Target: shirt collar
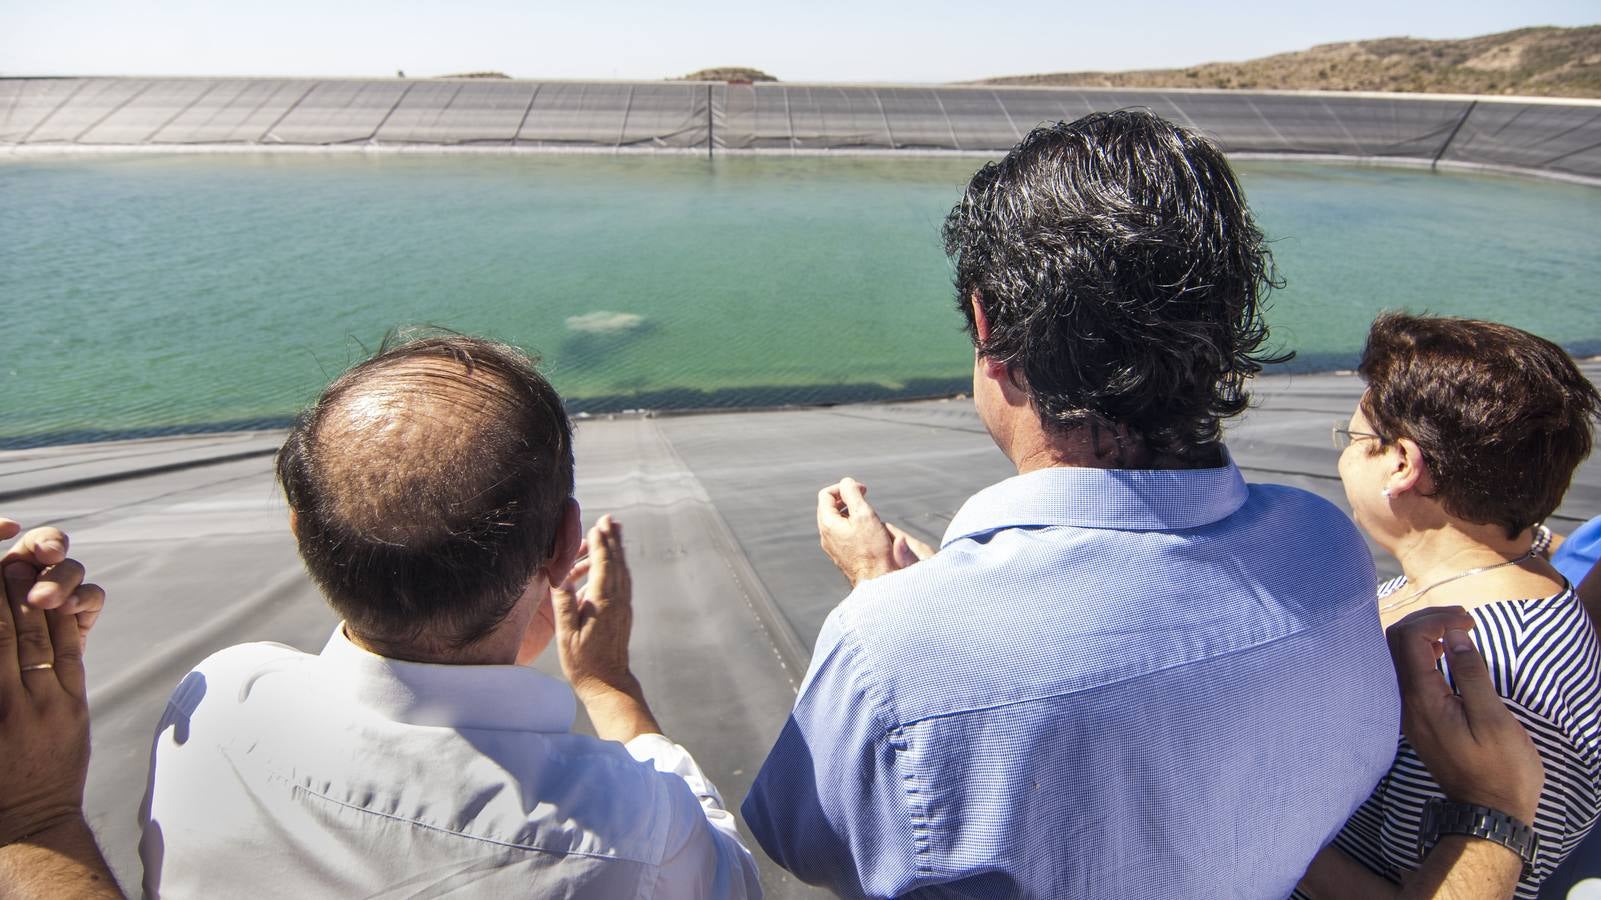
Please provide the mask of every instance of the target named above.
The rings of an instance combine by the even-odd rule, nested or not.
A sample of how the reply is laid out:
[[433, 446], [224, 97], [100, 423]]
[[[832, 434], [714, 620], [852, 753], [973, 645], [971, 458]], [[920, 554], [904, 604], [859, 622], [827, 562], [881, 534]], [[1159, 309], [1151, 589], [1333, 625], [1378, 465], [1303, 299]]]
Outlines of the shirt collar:
[[943, 547], [963, 538], [985, 534], [1010, 527], [1059, 526], [1144, 531], [1172, 531], [1208, 525], [1234, 513], [1247, 501], [1248, 489], [1232, 459], [1225, 458], [1225, 465], [1215, 468], [1171, 470], [1102, 469], [1078, 467], [1050, 467], [1010, 478], [984, 489], [967, 500], [950, 523], [942, 542]]
[[452, 665], [421, 663], [388, 658], [369, 652], [350, 641], [339, 624], [318, 658], [333, 671], [328, 686], [351, 690], [357, 703], [389, 718], [410, 724], [456, 728], [544, 732], [570, 732], [576, 714], [576, 699], [568, 684], [529, 667], [514, 665]]

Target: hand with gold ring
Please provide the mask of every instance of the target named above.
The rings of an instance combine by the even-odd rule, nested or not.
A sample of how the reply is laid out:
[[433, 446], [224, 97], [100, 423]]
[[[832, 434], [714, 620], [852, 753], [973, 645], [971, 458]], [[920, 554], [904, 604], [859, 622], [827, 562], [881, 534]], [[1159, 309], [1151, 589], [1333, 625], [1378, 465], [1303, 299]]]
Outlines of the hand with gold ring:
[[[0, 893], [10, 897], [121, 897], [83, 816], [82, 806], [90, 749], [88, 711], [79, 606], [60, 599], [48, 606], [34, 605], [42, 582], [65, 562], [65, 537], [52, 529], [37, 529], [4, 556], [0, 568], [6, 601], [0, 603], [0, 776]], [[68, 572], [46, 587], [65, 588], [69, 598], [80, 590], [81, 573]], [[10, 538], [20, 530], [14, 521], [0, 519], [0, 539]]]
[[[20, 558], [14, 552], [6, 554], [2, 569], [7, 600], [0, 614], [0, 757], [6, 764], [0, 767], [0, 844], [10, 843], [80, 814], [89, 753], [89, 727], [81, 633], [75, 615], [60, 608], [40, 609], [29, 602], [41, 578], [32, 561]], [[64, 559], [64, 547], [44, 557]], [[7, 521], [0, 529], [15, 528]]]

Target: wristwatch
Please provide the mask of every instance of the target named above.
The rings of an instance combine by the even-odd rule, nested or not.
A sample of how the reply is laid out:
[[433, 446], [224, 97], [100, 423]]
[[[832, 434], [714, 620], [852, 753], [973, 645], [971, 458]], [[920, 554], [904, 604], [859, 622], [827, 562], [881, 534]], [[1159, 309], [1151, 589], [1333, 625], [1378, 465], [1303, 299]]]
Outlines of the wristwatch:
[[1485, 806], [1456, 802], [1436, 797], [1428, 801], [1422, 813], [1418, 843], [1420, 859], [1427, 855], [1442, 836], [1454, 834], [1469, 835], [1499, 844], [1515, 852], [1523, 862], [1522, 879], [1531, 876], [1538, 849], [1538, 837], [1532, 827], [1505, 813]]

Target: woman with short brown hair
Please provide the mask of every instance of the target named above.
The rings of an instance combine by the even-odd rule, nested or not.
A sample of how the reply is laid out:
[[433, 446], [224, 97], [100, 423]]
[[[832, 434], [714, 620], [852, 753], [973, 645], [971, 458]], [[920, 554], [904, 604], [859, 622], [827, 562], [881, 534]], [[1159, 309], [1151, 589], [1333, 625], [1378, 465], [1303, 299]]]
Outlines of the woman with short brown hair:
[[[1601, 412], [1601, 397], [1560, 346], [1518, 329], [1485, 321], [1391, 313], [1375, 320], [1358, 370], [1368, 386], [1349, 422], [1335, 427], [1339, 472], [1356, 521], [1372, 540], [1397, 559], [1404, 574], [1379, 588], [1380, 615], [1386, 626], [1426, 606], [1462, 606], [1475, 620], [1474, 638], [1489, 665], [1497, 689], [1532, 736], [1545, 764], [1546, 784], [1537, 809], [1499, 811], [1532, 826], [1541, 843], [1518, 888], [1517, 897], [1534, 898], [1541, 882], [1586, 835], [1601, 811], [1601, 647], [1573, 588], [1543, 556], [1551, 538], [1541, 522], [1556, 510], [1577, 466], [1591, 451], [1593, 426]], [[1425, 806], [1442, 792], [1404, 739], [1392, 768], [1334, 842], [1317, 860], [1302, 887], [1324, 896], [1373, 896], [1389, 890], [1420, 862], [1419, 838]]]

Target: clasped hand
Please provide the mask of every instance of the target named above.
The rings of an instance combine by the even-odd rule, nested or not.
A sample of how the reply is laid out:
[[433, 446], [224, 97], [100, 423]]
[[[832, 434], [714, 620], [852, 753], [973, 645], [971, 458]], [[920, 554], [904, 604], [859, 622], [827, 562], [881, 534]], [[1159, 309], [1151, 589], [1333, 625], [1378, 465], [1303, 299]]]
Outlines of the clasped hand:
[[[1470, 635], [1474, 620], [1458, 606], [1420, 610], [1388, 628], [1387, 635], [1401, 693], [1404, 734], [1445, 794], [1453, 800], [1488, 806], [1532, 823], [1543, 785], [1544, 769], [1533, 741], [1496, 691], [1493, 680]], [[1448, 658], [1455, 690], [1436, 666], [1442, 656]]]
[[854, 587], [863, 581], [907, 567], [934, 554], [936, 549], [896, 526], [883, 522], [866, 499], [867, 486], [847, 477], [821, 490], [818, 495], [817, 518], [821, 547]]
[[589, 715], [599, 737], [626, 743], [639, 735], [661, 732], [645, 701], [643, 690], [630, 668], [629, 649], [633, 616], [631, 576], [623, 547], [622, 525], [605, 515], [591, 528], [580, 550], [580, 557], [562, 583], [552, 589], [558, 649], [563, 670]]
[[[104, 593], [95, 585], [82, 583], [84, 567], [67, 556], [67, 536], [52, 528], [33, 529], [0, 557], [6, 598], [0, 605], [0, 773], [0, 846], [16, 842], [80, 817], [89, 750], [89, 721], [83, 660], [83, 641], [104, 604]], [[0, 539], [9, 539], [21, 531], [16, 522], [0, 518]]]

